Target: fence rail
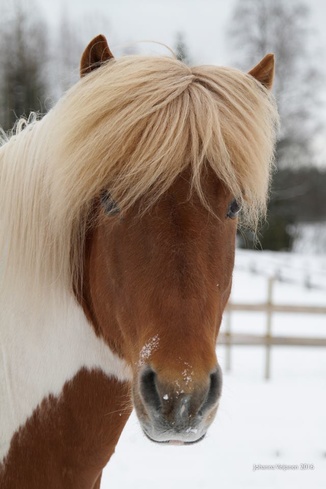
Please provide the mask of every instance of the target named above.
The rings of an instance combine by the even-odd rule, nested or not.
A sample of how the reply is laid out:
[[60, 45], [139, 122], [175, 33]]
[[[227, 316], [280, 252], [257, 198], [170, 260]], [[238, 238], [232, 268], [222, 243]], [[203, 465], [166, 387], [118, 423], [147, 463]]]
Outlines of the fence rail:
[[[275, 277], [268, 277], [267, 299], [265, 303], [254, 304], [229, 302], [226, 309], [226, 319], [225, 332], [221, 332], [219, 336], [219, 344], [226, 345], [226, 370], [231, 370], [231, 347], [236, 345], [247, 346], [261, 345], [265, 347], [265, 370], [264, 375], [266, 380], [270, 378], [271, 364], [271, 346], [299, 346], [326, 347], [326, 338], [317, 337], [279, 336], [272, 335], [272, 317], [274, 313], [309, 314], [315, 314], [326, 315], [326, 307], [320, 306], [293, 305], [287, 304], [277, 304], [273, 303], [273, 290], [275, 281]], [[266, 330], [264, 335], [260, 335], [241, 333], [235, 333], [231, 332], [232, 312], [264, 312], [266, 315]]]
[[256, 335], [252, 334], [232, 333], [231, 334], [225, 333], [221, 333], [219, 336], [219, 344], [225, 345], [244, 346], [262, 346], [266, 345], [275, 346], [305, 346], [322, 347], [326, 347], [326, 338], [312, 337], [296, 337], [276, 336]]
[[292, 305], [284, 304], [262, 303], [257, 304], [241, 303], [234, 303], [230, 302], [227, 307], [227, 311], [233, 311], [260, 312], [283, 313], [290, 313], [313, 314], [326, 314], [326, 307], [320, 306], [310, 306]]

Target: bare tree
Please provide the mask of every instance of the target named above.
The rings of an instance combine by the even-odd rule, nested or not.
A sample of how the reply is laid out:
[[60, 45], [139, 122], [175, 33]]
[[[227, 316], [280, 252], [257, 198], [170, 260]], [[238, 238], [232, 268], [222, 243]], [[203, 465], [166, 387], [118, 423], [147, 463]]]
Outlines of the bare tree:
[[0, 0], [0, 10], [4, 13], [0, 27], [1, 42], [0, 53], [0, 102], [1, 106], [0, 119], [0, 125], [7, 130], [11, 128], [18, 117], [24, 115], [28, 116], [31, 111], [44, 112], [45, 108], [44, 102], [47, 92], [48, 42], [46, 25], [32, 2], [25, 2], [21, 0], [6, 1]]
[[241, 68], [247, 68], [254, 64], [268, 52], [274, 52], [276, 57], [277, 74], [274, 89], [281, 117], [281, 130], [277, 148], [277, 163], [280, 168], [291, 166], [308, 165], [313, 161], [314, 157], [312, 144], [321, 120], [318, 113], [320, 106], [318, 95], [322, 79], [322, 75], [312, 51], [312, 31], [309, 25], [309, 9], [305, 4], [299, 1], [271, 0], [239, 0], [236, 4], [228, 33], [229, 42], [235, 54], [235, 60]]
[[51, 87], [52, 94], [56, 100], [79, 79], [79, 67], [78, 63], [84, 48], [87, 43], [84, 44], [81, 30], [77, 28], [76, 24], [71, 18], [68, 12], [63, 11], [62, 13], [56, 38], [52, 48], [54, 51], [52, 58], [53, 62], [51, 68], [53, 72]]
[[[247, 69], [269, 52], [276, 53], [276, 76], [274, 90], [279, 109], [281, 121], [281, 129], [276, 149], [276, 161], [278, 169], [273, 181], [267, 223], [262, 227], [258, 242], [263, 249], [282, 250], [292, 250], [294, 238], [292, 231], [295, 224], [300, 221], [302, 208], [300, 204], [303, 198], [308, 207], [308, 195], [314, 195], [314, 180], [307, 175], [307, 185], [302, 185], [295, 174], [300, 168], [309, 167], [314, 161], [314, 139], [319, 128], [321, 119], [319, 94], [322, 77], [318, 61], [313, 53], [312, 30], [309, 25], [309, 8], [301, 1], [284, 0], [237, 0], [228, 32], [229, 45], [233, 48], [235, 61], [239, 67]], [[244, 233], [246, 245], [252, 246], [255, 242], [250, 232]], [[310, 213], [314, 213], [312, 204]]]
[[[90, 40], [100, 34], [106, 34], [110, 26], [110, 24], [106, 16], [93, 10], [88, 13], [77, 17], [70, 14], [68, 9], [64, 6], [61, 17], [52, 48], [53, 52], [51, 68], [52, 75], [51, 91], [53, 98], [56, 100], [79, 79], [79, 63], [83, 50]], [[112, 41], [112, 32], [110, 32], [110, 44]]]

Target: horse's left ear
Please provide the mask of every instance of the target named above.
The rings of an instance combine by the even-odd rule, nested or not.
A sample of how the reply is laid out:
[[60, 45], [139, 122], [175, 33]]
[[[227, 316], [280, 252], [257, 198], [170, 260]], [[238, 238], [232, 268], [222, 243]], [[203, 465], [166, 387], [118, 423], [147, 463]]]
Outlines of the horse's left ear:
[[80, 76], [82, 77], [101, 66], [104, 62], [115, 57], [113, 55], [111, 52], [106, 39], [104, 35], [98, 35], [89, 43], [84, 52], [81, 59], [80, 66]]
[[260, 83], [268, 89], [271, 90], [273, 84], [274, 76], [274, 64], [275, 66], [274, 54], [267, 54], [254, 68], [249, 71], [249, 74], [259, 81]]

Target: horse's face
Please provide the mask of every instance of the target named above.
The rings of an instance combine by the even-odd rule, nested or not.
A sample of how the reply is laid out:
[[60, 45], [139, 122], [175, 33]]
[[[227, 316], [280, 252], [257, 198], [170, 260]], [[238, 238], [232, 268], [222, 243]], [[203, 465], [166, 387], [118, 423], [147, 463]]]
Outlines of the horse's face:
[[108, 200], [103, 199], [99, 207], [100, 223], [91, 233], [87, 242], [83, 305], [86, 313], [96, 328], [113, 350], [131, 365], [133, 372], [133, 401], [139, 420], [146, 435], [154, 441], [191, 443], [199, 440], [204, 436], [217, 411], [222, 383], [221, 372], [216, 359], [215, 346], [223, 311], [230, 293], [235, 244], [236, 222], [231, 195], [213, 174], [208, 173], [203, 179], [203, 187], [207, 201], [214, 212], [215, 217], [202, 205], [196, 194], [189, 198], [189, 180], [184, 173], [148, 212], [140, 214], [138, 204], [121, 216]]

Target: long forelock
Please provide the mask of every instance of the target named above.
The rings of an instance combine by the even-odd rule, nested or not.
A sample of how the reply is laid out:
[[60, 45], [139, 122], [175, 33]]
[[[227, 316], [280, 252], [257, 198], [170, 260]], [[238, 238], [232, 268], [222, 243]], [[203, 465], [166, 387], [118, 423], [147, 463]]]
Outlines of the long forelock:
[[80, 207], [78, 195], [88, 201], [91, 194], [97, 194], [101, 186], [108, 188], [118, 201], [121, 208], [126, 209], [146, 195], [149, 204], [159, 198], [189, 163], [193, 170], [193, 185], [204, 200], [200, 177], [203, 164], [207, 161], [236, 197], [244, 201], [246, 220], [254, 222], [265, 206], [275, 135], [276, 110], [270, 95], [252, 77], [234, 69], [206, 67], [190, 68], [175, 60], [167, 58], [127, 57], [117, 61], [111, 61], [102, 69], [81, 81], [67, 97], [56, 139], [62, 141], [57, 160], [65, 163], [57, 181], [59, 187], [70, 194], [77, 193], [72, 200]]
[[[79, 81], [44, 119], [22, 133], [16, 142], [22, 149], [11, 150], [12, 140], [2, 148], [2, 158], [16, 158], [15, 164], [20, 177], [15, 183], [7, 163], [5, 172], [7, 183], [4, 196], [0, 200], [10, 213], [8, 203], [5, 199], [13, 185], [17, 185], [21, 208], [16, 213], [16, 219], [29, 219], [23, 224], [24, 234], [19, 229], [19, 223], [11, 224], [12, 253], [20, 256], [22, 263], [29, 263], [36, 274], [48, 267], [52, 274], [65, 276], [69, 283], [80, 271], [84, 235], [91, 204], [104, 188], [108, 190], [124, 213], [141, 198], [145, 208], [150, 207], [166, 191], [185, 168], [192, 167], [192, 189], [197, 192], [203, 203], [207, 205], [201, 177], [205, 166], [209, 165], [243, 206], [245, 220], [254, 225], [265, 210], [277, 123], [277, 113], [271, 94], [250, 76], [234, 69], [204, 66], [191, 68], [174, 59], [136, 56], [113, 60]], [[26, 162], [19, 167], [18, 160], [24, 157]], [[39, 250], [38, 255], [33, 249], [34, 245]], [[28, 191], [32, 199], [28, 203]]]

